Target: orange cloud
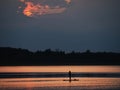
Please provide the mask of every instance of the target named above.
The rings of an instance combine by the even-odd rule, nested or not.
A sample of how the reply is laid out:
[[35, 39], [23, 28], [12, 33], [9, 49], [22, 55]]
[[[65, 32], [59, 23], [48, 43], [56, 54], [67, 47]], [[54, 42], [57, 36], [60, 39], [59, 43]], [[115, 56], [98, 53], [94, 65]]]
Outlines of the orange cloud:
[[25, 2], [25, 0], [20, 0], [20, 2]]
[[24, 3], [28, 5], [27, 6], [23, 11], [23, 14], [30, 17], [31, 15], [32, 17], [32, 12], [34, 5], [30, 2], [29, 2]]
[[[34, 1], [28, 0], [18, 0], [21, 2], [26, 5], [24, 9], [23, 8], [22, 5], [17, 8], [19, 9], [23, 9], [23, 11], [22, 13], [26, 16], [30, 17], [34, 17], [43, 15], [52, 14], [57, 14], [62, 13], [68, 8], [65, 6], [56, 5], [58, 6], [51, 6], [46, 4], [44, 5], [40, 3], [35, 4]], [[66, 2], [66, 4], [72, 3], [71, 2], [71, 0], [62, 0]]]
[[23, 11], [23, 14], [29, 17], [32, 17], [41, 15], [52, 14], [62, 13], [67, 9], [64, 7], [58, 7], [60, 6], [51, 7], [48, 5], [35, 4], [37, 5], [33, 4], [35, 3], [29, 2], [25, 2], [26, 6], [27, 5]]
[[65, 0], [66, 3], [69, 4], [71, 3], [71, 0]]

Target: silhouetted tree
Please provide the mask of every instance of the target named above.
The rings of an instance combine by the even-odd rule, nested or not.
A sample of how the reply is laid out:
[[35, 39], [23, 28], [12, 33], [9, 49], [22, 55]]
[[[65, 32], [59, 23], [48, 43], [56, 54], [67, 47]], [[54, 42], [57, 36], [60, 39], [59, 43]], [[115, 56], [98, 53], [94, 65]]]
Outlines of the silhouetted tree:
[[92, 52], [88, 49], [88, 51], [87, 49], [85, 53], [89, 54], [90, 53]]
[[7, 47], [0, 47], [0, 65], [15, 65], [13, 66], [18, 65], [70, 65], [68, 64], [73, 65], [120, 65], [120, 53], [104, 52], [100, 52], [94, 53], [89, 50], [85, 51], [87, 52], [82, 53], [73, 51], [68, 53], [65, 53], [65, 51], [62, 51], [58, 50], [54, 51], [50, 49], [46, 49], [45, 51], [41, 51], [31, 52], [25, 49], [23, 49], [19, 48], [19, 49]]

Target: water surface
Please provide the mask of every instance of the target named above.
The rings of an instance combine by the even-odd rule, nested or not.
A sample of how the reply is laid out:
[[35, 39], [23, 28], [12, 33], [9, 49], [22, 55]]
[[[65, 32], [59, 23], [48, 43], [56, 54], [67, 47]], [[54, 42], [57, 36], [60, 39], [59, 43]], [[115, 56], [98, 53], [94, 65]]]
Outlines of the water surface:
[[80, 80], [79, 81], [67, 82], [69, 81], [64, 81], [62, 80], [66, 78], [46, 78], [48, 79], [44, 78], [21, 78], [23, 79], [18, 78], [15, 78], [11, 79], [1, 79], [0, 82], [0, 90], [120, 90], [120, 78], [76, 78]]
[[0, 72], [68, 72], [70, 70], [73, 72], [109, 72], [116, 73], [120, 72], [120, 66], [0, 66]]
[[[1, 66], [0, 69], [0, 90], [120, 90], [120, 66], [36, 66], [19, 66], [9, 67]], [[72, 79], [76, 79], [79, 81], [71, 81], [70, 83], [68, 79], [68, 71], [71, 70], [72, 72]], [[68, 80], [68, 81], [64, 81], [67, 80]]]

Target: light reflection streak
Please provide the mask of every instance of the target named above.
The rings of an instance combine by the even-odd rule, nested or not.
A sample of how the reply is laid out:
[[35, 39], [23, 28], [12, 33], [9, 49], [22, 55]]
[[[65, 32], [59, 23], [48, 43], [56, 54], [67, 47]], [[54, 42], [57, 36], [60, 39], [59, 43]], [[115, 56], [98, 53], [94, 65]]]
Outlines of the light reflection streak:
[[70, 70], [73, 72], [89, 72], [87, 73], [91, 72], [93, 73], [96, 72], [100, 72], [105, 73], [103, 72], [108, 73], [120, 73], [120, 66], [0, 66], [0, 72], [68, 72]]
[[[18, 89], [22, 88], [31, 89], [33, 90], [35, 88], [52, 88], [56, 89], [54, 88], [58, 87], [62, 88], [64, 89], [60, 89], [63, 90], [65, 89], [63, 88], [66, 88], [68, 89], [66, 90], [69, 90], [70, 86], [72, 90], [74, 90], [75, 87], [79, 89], [82, 88], [80, 89], [85, 89], [89, 90], [96, 89], [94, 90], [98, 89], [102, 89], [100, 90], [105, 89], [120, 88], [120, 78], [77, 78], [81, 81], [74, 81], [70, 83], [66, 81], [63, 81], [64, 78], [46, 78], [48, 79], [44, 78], [33, 78], [35, 79], [31, 78], [25, 78], [21, 79], [0, 79], [0, 82], [3, 82], [1, 83], [0, 84], [0, 89], [2, 88], [4, 90], [4, 88], [20, 88]], [[21, 80], [21, 82], [17, 82], [19, 80]], [[15, 81], [16, 81], [16, 82], [12, 82]], [[46, 81], [47, 80], [49, 81]]]

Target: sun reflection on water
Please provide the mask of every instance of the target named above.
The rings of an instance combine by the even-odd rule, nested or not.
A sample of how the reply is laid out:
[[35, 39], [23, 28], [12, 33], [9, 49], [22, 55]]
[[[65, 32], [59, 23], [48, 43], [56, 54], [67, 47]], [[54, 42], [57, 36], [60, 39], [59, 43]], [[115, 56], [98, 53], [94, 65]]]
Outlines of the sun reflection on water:
[[91, 90], [95, 89], [93, 90], [102, 89], [100, 90], [104, 89], [104, 90], [112, 88], [114, 89], [119, 88], [120, 90], [120, 78], [76, 78], [80, 80], [78, 81], [72, 81], [70, 84], [68, 81], [64, 81], [62, 80], [66, 78], [46, 78], [48, 79], [44, 78], [21, 78], [23, 79], [17, 78], [19, 79], [0, 79], [0, 82], [3, 82], [1, 83], [0, 84], [0, 90], [7, 90], [7, 88], [14, 90], [20, 89], [22, 88], [24, 90], [24, 89], [27, 90], [38, 90], [34, 88], [39, 88], [39, 89], [43, 88], [43, 90], [46, 89], [44, 90], [49, 90], [49, 88], [55, 88], [53, 89], [60, 88], [57, 90], [65, 90], [63, 89], [69, 90], [71, 88], [73, 90], [74, 90], [74, 88], [80, 89], [80, 88], [82, 89]]
[[106, 72], [119, 73], [120, 71], [120, 66], [13, 66], [9, 67], [8, 65], [8, 67], [4, 66], [0, 66], [0, 72], [68, 72], [70, 70], [73, 72]]

